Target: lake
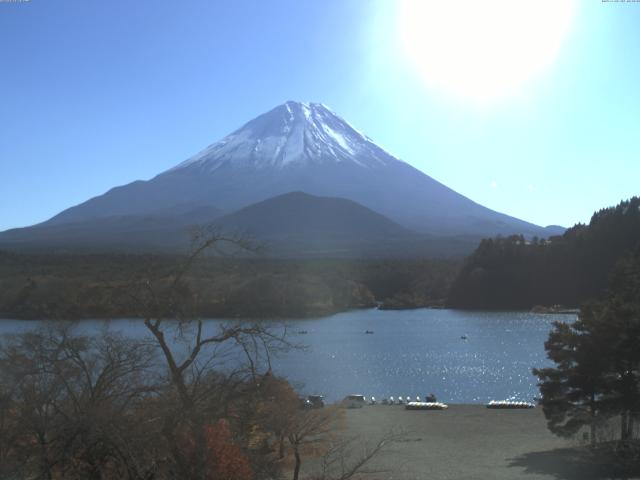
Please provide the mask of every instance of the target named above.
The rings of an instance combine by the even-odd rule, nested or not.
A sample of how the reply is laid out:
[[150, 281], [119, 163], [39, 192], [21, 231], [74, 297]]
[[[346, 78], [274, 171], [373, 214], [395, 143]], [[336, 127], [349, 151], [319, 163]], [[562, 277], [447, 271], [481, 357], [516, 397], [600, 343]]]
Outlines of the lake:
[[[294, 350], [275, 359], [273, 363], [275, 374], [286, 376], [306, 393], [321, 393], [331, 402], [354, 392], [379, 399], [390, 396], [422, 396], [432, 392], [442, 401], [452, 403], [483, 403], [491, 399], [513, 398], [532, 401], [539, 393], [530, 368], [549, 365], [543, 348], [553, 321], [573, 321], [576, 315], [553, 315], [524, 312], [482, 312], [430, 309], [391, 311], [369, 309], [351, 311], [316, 319], [293, 320], [288, 322], [293, 340], [308, 347], [305, 351]], [[85, 320], [80, 328], [86, 331], [97, 331], [105, 326], [138, 337], [147, 334], [141, 321], [123, 319], [107, 321]], [[0, 319], [0, 333], [8, 333], [33, 328], [39, 323]], [[214, 326], [220, 320], [208, 320], [209, 326]]]

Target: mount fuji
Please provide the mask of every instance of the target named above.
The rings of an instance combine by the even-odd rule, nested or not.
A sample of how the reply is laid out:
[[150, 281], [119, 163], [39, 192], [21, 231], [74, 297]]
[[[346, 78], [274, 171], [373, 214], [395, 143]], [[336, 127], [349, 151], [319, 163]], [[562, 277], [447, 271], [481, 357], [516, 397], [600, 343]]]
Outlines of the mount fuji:
[[15, 245], [39, 238], [38, 244], [46, 244], [46, 232], [55, 231], [59, 241], [64, 241], [64, 231], [77, 232], [100, 225], [112, 232], [124, 223], [130, 231], [137, 218], [154, 219], [154, 225], [201, 223], [290, 192], [303, 192], [312, 196], [347, 199], [385, 217], [404, 230], [430, 236], [479, 238], [488, 236], [516, 234], [545, 237], [563, 232], [561, 227], [542, 227], [486, 208], [456, 192], [382, 149], [323, 104], [289, 101], [263, 114], [185, 161], [147, 181], [138, 181], [118, 187], [71, 208], [36, 226], [4, 232], [0, 236], [0, 246], [8, 241]]

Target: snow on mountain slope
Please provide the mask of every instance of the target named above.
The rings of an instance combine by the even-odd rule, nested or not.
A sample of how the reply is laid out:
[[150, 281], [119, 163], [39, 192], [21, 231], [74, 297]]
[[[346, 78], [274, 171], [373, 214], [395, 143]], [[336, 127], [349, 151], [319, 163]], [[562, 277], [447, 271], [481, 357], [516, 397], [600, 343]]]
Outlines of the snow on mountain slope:
[[198, 167], [210, 173], [226, 164], [233, 163], [236, 167], [249, 166], [259, 169], [284, 168], [293, 164], [321, 164], [327, 162], [351, 162], [365, 168], [373, 164], [386, 165], [391, 156], [322, 104], [314, 103], [300, 103], [290, 101], [249, 122], [241, 128], [170, 170], [174, 171], [189, 167]]

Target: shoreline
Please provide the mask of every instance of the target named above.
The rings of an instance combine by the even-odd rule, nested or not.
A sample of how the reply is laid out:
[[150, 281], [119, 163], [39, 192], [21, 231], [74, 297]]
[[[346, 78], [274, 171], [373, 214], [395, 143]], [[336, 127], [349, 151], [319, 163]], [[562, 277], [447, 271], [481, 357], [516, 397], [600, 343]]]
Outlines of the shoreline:
[[[220, 320], [269, 321], [303, 321], [320, 319], [354, 311], [404, 311], [427, 310], [446, 310], [473, 313], [504, 313], [508, 312], [519, 313], [529, 313], [539, 315], [577, 315], [579, 310], [568, 309], [560, 311], [538, 311], [523, 309], [473, 309], [433, 306], [425, 306], [410, 308], [381, 308], [377, 306], [364, 306], [342, 309], [333, 309], [322, 312], [311, 312], [292, 314], [288, 316], [208, 316], [204, 315], [199, 318], [195, 318], [191, 320]], [[0, 312], [0, 320], [32, 322], [43, 321], [66, 321], [73, 322], [96, 321], [141, 320], [145, 319], [134, 315], [128, 316], [118, 316], [114, 317], [104, 316], [57, 318], [25, 316], [21, 317], [7, 312]]]

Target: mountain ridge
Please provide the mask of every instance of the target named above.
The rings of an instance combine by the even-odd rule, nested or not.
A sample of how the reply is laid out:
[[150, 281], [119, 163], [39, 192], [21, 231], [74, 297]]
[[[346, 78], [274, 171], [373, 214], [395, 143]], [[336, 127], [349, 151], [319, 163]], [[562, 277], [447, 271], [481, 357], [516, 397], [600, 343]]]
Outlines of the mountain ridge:
[[[0, 235], [0, 247], [12, 251], [68, 253], [104, 253], [115, 252], [138, 253], [172, 253], [187, 252], [191, 244], [191, 232], [199, 230], [204, 226], [207, 230], [243, 239], [258, 247], [260, 255], [282, 258], [373, 258], [446, 257], [463, 255], [471, 251], [479, 239], [475, 238], [440, 238], [410, 231], [378, 213], [350, 200], [331, 197], [319, 197], [300, 192], [290, 192], [243, 208], [231, 214], [220, 215], [218, 210], [195, 209], [188, 215], [162, 216], [113, 216], [62, 224], [44, 225], [10, 230]], [[243, 255], [250, 252], [236, 252]]]
[[124, 217], [166, 217], [168, 212], [187, 212], [199, 209], [217, 209], [222, 214], [230, 214], [250, 205], [290, 192], [297, 191], [320, 197], [343, 198], [357, 203], [408, 229], [419, 233], [444, 237], [462, 236], [475, 238], [515, 234], [544, 237], [562, 232], [554, 227], [546, 228], [488, 209], [456, 192], [382, 149], [369, 138], [322, 104], [289, 101], [253, 119], [195, 155], [146, 181], [139, 180], [110, 190], [62, 212], [39, 225], [45, 227], [83, 222], [94, 222], [101, 218]]
[[415, 234], [380, 214], [350, 200], [333, 197], [320, 197], [297, 191], [283, 194], [245, 207], [233, 213], [216, 219], [213, 223], [229, 229], [236, 228], [244, 228], [256, 234], [279, 235], [302, 234], [306, 233], [321, 235], [334, 233], [337, 229], [342, 234], [355, 236], [364, 234], [397, 236]]

